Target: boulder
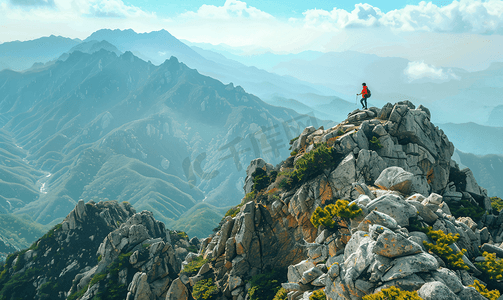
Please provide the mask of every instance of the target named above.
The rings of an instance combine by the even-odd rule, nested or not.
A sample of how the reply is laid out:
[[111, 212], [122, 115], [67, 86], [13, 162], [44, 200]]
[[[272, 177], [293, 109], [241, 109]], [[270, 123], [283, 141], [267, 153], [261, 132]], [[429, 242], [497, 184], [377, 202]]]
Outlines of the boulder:
[[189, 293], [187, 287], [183, 284], [179, 278], [176, 278], [172, 283], [168, 291], [166, 296], [166, 300], [188, 300], [189, 298]]
[[385, 213], [395, 219], [399, 226], [409, 226], [409, 218], [417, 216], [417, 209], [412, 205], [406, 202], [402, 197], [391, 194], [387, 194], [389, 195], [384, 195], [371, 201], [366, 207], [371, 211], [376, 210], [379, 212]]
[[371, 225], [381, 225], [388, 228], [392, 230], [399, 228], [398, 224], [397, 223], [393, 218], [386, 214], [375, 210], [373, 210], [368, 214], [358, 226], [358, 230], [361, 231], [366, 231], [368, 232]]
[[443, 282], [446, 286], [450, 288], [452, 292], [457, 293], [459, 293], [464, 287], [461, 281], [454, 271], [451, 270], [446, 268], [441, 268], [439, 269], [431, 272], [431, 274], [436, 281], [438, 281]]
[[300, 282], [304, 273], [305, 272], [311, 269], [316, 266], [311, 262], [307, 260], [305, 260], [295, 265], [290, 265], [288, 268], [287, 279], [288, 277], [288, 282], [292, 282], [292, 283], [296, 282]]
[[391, 269], [382, 276], [382, 281], [388, 281], [396, 279], [401, 278], [420, 272], [425, 272], [438, 269], [439, 265], [436, 259], [431, 255], [427, 253], [420, 253], [415, 255], [402, 257], [398, 258], [393, 261], [393, 265]]
[[461, 292], [458, 293], [458, 296], [460, 300], [486, 300], [488, 299], [483, 296], [472, 287], [464, 287]]
[[393, 232], [386, 231], [378, 236], [377, 242], [373, 248], [373, 252], [380, 255], [391, 258], [398, 257], [415, 254], [422, 252], [421, 246], [414, 242], [407, 239], [400, 234], [393, 233]]
[[384, 169], [379, 176], [375, 182], [375, 186], [376, 185], [383, 189], [394, 190], [406, 194], [410, 193], [412, 184], [414, 180], [414, 175], [411, 173], [406, 171], [400, 167], [389, 167]]
[[429, 282], [425, 284], [418, 290], [418, 294], [422, 299], [427, 300], [460, 300], [444, 283], [437, 281], [432, 281], [434, 282]]
[[323, 275], [323, 273], [320, 269], [316, 267], [313, 267], [303, 272], [302, 277], [300, 282], [303, 284], [307, 284], [310, 283], [314, 280]]
[[413, 205], [417, 210], [420, 216], [422, 217], [425, 222], [431, 225], [439, 218], [437, 214], [435, 214], [432, 210], [427, 207], [426, 207], [421, 203], [417, 201], [411, 200], [406, 200], [409, 204]]

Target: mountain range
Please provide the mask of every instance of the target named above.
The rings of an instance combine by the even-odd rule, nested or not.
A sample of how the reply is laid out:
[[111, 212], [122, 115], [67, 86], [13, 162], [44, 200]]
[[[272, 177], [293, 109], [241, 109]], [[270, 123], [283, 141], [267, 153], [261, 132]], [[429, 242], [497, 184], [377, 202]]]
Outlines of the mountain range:
[[[130, 202], [135, 208], [153, 211], [155, 216], [168, 224], [177, 219], [198, 203], [203, 202], [221, 207], [235, 204], [236, 195], [244, 195], [239, 187], [243, 181], [243, 163], [257, 157], [268, 157], [272, 162], [289, 151], [285, 144], [307, 124], [330, 125], [311, 116], [299, 114], [292, 110], [266, 104], [258, 98], [231, 84], [226, 85], [189, 68], [174, 57], [157, 66], [142, 60], [129, 52], [120, 55], [103, 49], [91, 54], [74, 51], [64, 60], [58, 60], [44, 67], [20, 73], [9, 70], [0, 71], [0, 108], [2, 131], [2, 156], [6, 164], [1, 182], [3, 191], [0, 205], [4, 212], [31, 215], [34, 221], [44, 224], [56, 223], [67, 214], [78, 200], [111, 199]], [[204, 207], [214, 212], [219, 209]]]

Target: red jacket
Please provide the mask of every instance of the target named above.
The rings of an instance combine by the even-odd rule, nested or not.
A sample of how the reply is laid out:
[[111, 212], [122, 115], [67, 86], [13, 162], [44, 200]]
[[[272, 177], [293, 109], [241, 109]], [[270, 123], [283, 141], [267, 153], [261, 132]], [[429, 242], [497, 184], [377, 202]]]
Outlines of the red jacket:
[[367, 87], [368, 86], [363, 86], [362, 93], [361, 92], [362, 97], [366, 97], [364, 96], [368, 94]]

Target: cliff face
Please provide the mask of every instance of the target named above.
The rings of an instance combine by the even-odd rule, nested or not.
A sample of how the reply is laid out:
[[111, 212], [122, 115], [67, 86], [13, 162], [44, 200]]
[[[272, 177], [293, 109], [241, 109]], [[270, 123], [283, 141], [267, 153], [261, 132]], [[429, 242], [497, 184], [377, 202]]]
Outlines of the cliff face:
[[347, 120], [329, 129], [308, 127], [291, 144], [291, 156], [275, 167], [261, 159], [253, 160], [247, 169], [242, 204], [230, 210], [216, 233], [201, 241], [190, 240], [182, 233], [170, 232], [147, 211], [136, 213], [128, 204], [115, 202], [79, 203], [66, 219], [26, 251], [10, 256], [0, 272], [0, 299], [23, 297], [27, 299], [203, 299], [273, 299], [264, 289], [275, 290], [281, 284], [288, 299], [307, 299], [321, 288], [329, 299], [359, 299], [392, 286], [409, 291], [418, 291], [422, 299], [483, 299], [480, 293], [469, 286], [476, 280], [487, 283], [489, 288], [502, 289], [501, 281], [478, 264], [490, 259], [481, 252], [489, 252], [503, 258], [503, 213], [492, 212], [487, 192], [478, 185], [469, 169], [460, 170], [452, 158], [453, 146], [443, 132], [431, 123], [428, 109], [421, 106], [416, 109], [410, 101], [350, 113]]

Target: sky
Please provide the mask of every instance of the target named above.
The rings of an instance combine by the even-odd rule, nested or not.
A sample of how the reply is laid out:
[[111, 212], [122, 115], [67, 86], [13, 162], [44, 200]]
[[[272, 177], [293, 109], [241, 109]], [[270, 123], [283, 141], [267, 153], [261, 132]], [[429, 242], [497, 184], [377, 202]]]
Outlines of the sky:
[[246, 55], [259, 54], [267, 51], [280, 54], [297, 53], [308, 50], [325, 52], [351, 50], [383, 56], [403, 57], [415, 63], [414, 67], [423, 67], [433, 71], [438, 67], [463, 68], [470, 71], [482, 70], [494, 62], [503, 61], [503, 0], [415, 1], [385, 1], [379, 0], [363, 2], [344, 1], [307, 1], [223, 0], [219, 1], [191, 0], [182, 1], [150, 0], [0, 0], [0, 43], [18, 40], [27, 40], [52, 35], [84, 39], [93, 32], [102, 28], [119, 29], [132, 29], [139, 33], [165, 29], [178, 38], [198, 43], [223, 44], [242, 49]]

